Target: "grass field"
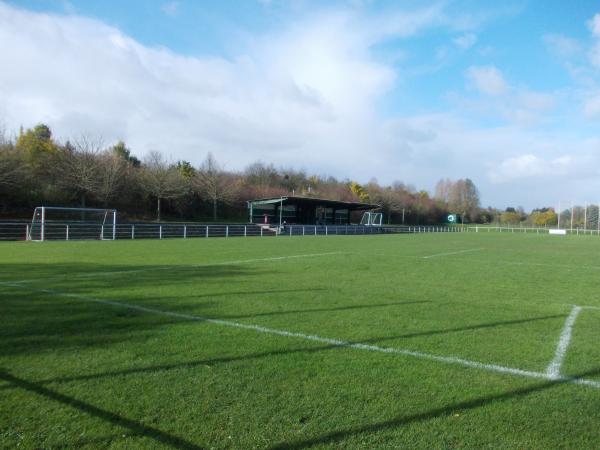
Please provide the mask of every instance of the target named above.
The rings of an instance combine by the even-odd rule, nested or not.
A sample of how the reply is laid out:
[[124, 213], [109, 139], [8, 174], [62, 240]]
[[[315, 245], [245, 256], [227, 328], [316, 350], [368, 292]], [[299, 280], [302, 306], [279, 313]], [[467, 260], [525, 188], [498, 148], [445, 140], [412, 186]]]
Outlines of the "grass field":
[[494, 233], [454, 233], [381, 236], [256, 238], [107, 242], [0, 243], [0, 448], [347, 448], [597, 448], [600, 438], [600, 308], [600, 261], [600, 238]]

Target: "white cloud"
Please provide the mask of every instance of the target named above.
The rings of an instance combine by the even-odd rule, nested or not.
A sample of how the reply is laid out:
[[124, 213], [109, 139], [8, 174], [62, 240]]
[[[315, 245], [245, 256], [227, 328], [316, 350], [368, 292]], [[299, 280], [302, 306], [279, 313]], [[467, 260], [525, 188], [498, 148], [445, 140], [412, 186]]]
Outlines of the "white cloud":
[[590, 30], [593, 36], [596, 40], [590, 51], [589, 56], [591, 64], [596, 68], [600, 68], [600, 12], [599, 14], [595, 14], [588, 24]]
[[573, 158], [568, 155], [561, 156], [550, 160], [531, 154], [524, 154], [517, 156], [508, 158], [502, 161], [489, 172], [489, 176], [492, 182], [497, 183], [503, 183], [510, 182], [524, 178], [534, 178], [542, 176], [551, 176], [564, 175], [568, 173], [574, 163]]
[[453, 43], [458, 47], [463, 50], [466, 50], [472, 47], [477, 41], [477, 37], [475, 34], [471, 33], [467, 33], [453, 39]]
[[[365, 150], [381, 147], [378, 130], [382, 126], [375, 107], [378, 99], [393, 86], [396, 71], [370, 57], [369, 45], [393, 33], [407, 36], [437, 20], [437, 9], [430, 8], [408, 14], [376, 19], [361, 23], [351, 14], [333, 12], [312, 17], [277, 34], [253, 38], [235, 59], [187, 57], [163, 48], [146, 47], [118, 30], [99, 21], [81, 17], [34, 13], [0, 3], [0, 42], [4, 42], [3, 63], [12, 70], [0, 70], [0, 101], [5, 111], [7, 126], [14, 128], [46, 121], [62, 140], [84, 132], [102, 136], [108, 142], [123, 138], [140, 156], [153, 148], [197, 165], [210, 150], [231, 169], [238, 169], [257, 159], [338, 175], [369, 178], [383, 169], [375, 158], [364, 158]], [[364, 160], [359, 168], [355, 160]]]
[[581, 47], [580, 43], [576, 40], [567, 36], [559, 34], [548, 34], [543, 37], [544, 42], [549, 49], [551, 51], [563, 58], [570, 57], [577, 54], [581, 51]]
[[584, 101], [584, 113], [587, 117], [592, 118], [596, 118], [600, 117], [600, 93], [596, 93]]
[[505, 94], [509, 91], [509, 86], [504, 77], [501, 71], [494, 66], [471, 66], [467, 71], [466, 75], [469, 81], [483, 94], [494, 96], [499, 96]]
[[[554, 134], [547, 135], [513, 125], [491, 128], [474, 124], [460, 117], [464, 110], [399, 117], [386, 116], [378, 110], [378, 104], [402, 76], [395, 63], [374, 58], [371, 46], [391, 36], [409, 37], [431, 26], [444, 26], [446, 19], [439, 6], [365, 19], [350, 11], [326, 11], [281, 27], [277, 33], [251, 37], [236, 45], [240, 53], [233, 58], [184, 56], [168, 49], [145, 46], [113, 27], [99, 21], [81, 17], [34, 13], [0, 3], [0, 40], [3, 44], [3, 68], [0, 72], [0, 108], [9, 131], [46, 121], [60, 138], [65, 139], [86, 132], [102, 137], [106, 143], [123, 138], [140, 158], [149, 150], [160, 150], [176, 159], [186, 159], [198, 165], [209, 150], [230, 169], [240, 169], [257, 159], [365, 182], [374, 175], [383, 183], [398, 179], [427, 188], [443, 177], [473, 177], [486, 201], [498, 204], [512, 194], [522, 200], [524, 178], [512, 178], [516, 181], [498, 192], [493, 183], [507, 176], [502, 162], [514, 156], [515, 149], [551, 161], [569, 154], [574, 162], [568, 166], [573, 177], [587, 182], [587, 189], [600, 191], [597, 174], [589, 175], [590, 155], [600, 147], [598, 142], [588, 143]], [[466, 76], [493, 107], [514, 108], [527, 120], [552, 108], [554, 99], [548, 94], [511, 87], [495, 66], [472, 66]], [[559, 189], [543, 173], [536, 179], [549, 187], [540, 194], [526, 196], [533, 206]]]
[[555, 99], [553, 95], [546, 92], [540, 92], [528, 90], [522, 90], [517, 93], [517, 98], [519, 105], [529, 110], [545, 112], [553, 108], [555, 104]]
[[600, 38], [600, 13], [597, 14], [596, 13], [592, 19], [591, 19], [589, 23], [589, 27], [592, 33], [596, 38]]
[[161, 7], [162, 12], [168, 16], [173, 17], [177, 16], [179, 13], [180, 4], [179, 1], [170, 1], [168, 2], [163, 4]]

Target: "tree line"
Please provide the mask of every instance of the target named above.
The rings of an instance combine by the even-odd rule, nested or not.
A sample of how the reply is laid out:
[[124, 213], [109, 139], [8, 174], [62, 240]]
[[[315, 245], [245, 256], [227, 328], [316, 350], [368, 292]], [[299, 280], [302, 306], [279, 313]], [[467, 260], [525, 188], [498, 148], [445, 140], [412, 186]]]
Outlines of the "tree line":
[[347, 201], [360, 201], [380, 204], [386, 223], [431, 224], [444, 222], [448, 213], [459, 213], [467, 222], [490, 221], [491, 208], [481, 209], [477, 188], [471, 180], [440, 180], [433, 195], [399, 181], [386, 185], [379, 184], [375, 178], [364, 185], [352, 180], [312, 174], [289, 168], [277, 168], [273, 165], [258, 161], [239, 171], [228, 170], [209, 152], [198, 167], [185, 160], [170, 161], [160, 152], [150, 152], [144, 159], [138, 159], [123, 141], [107, 145], [95, 137], [83, 136], [62, 143], [56, 141], [48, 125], [40, 124], [32, 128], [20, 131], [17, 137], [10, 139], [0, 129], [0, 213], [3, 217], [20, 218], [28, 217], [35, 206], [43, 205], [116, 208], [123, 218], [133, 220], [189, 220], [242, 221], [247, 218], [246, 200], [292, 194]]

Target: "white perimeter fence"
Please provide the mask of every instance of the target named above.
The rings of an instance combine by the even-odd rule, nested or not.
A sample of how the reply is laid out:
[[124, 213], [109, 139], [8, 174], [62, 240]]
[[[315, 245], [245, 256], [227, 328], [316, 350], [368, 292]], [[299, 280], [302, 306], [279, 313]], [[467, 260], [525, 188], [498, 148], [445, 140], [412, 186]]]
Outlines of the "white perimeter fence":
[[[332, 225], [324, 226], [302, 225], [288, 225], [278, 233], [272, 229], [250, 224], [218, 224], [206, 225], [202, 224], [144, 223], [116, 224], [113, 236], [118, 240], [146, 239], [189, 238], [228, 237], [302, 236], [307, 235], [360, 235], [375, 234], [464, 232], [487, 233], [510, 233], [549, 234], [550, 229], [542, 227], [480, 226], [476, 225], [454, 226], [386, 226], [378, 227], [355, 225]], [[113, 234], [113, 225], [71, 223], [45, 223], [45, 240], [112, 240]], [[26, 240], [31, 230], [31, 223], [21, 222], [0, 222], [0, 241]], [[567, 235], [593, 235], [600, 236], [600, 230], [582, 228], [564, 229]]]
[[[491, 232], [510, 233], [523, 233], [546, 234], [550, 234], [550, 230], [556, 230], [556, 228], [536, 227], [521, 227], [499, 226], [481, 226], [472, 225], [463, 227], [465, 232], [476, 232], [487, 233]], [[600, 236], [600, 230], [596, 229], [580, 228], [573, 228], [571, 229], [561, 229], [562, 232], [567, 235], [595, 235]]]
[[[359, 235], [407, 233], [458, 232], [467, 231], [459, 227], [435, 226], [384, 226], [380, 227], [356, 225], [329, 225], [325, 226], [301, 225], [287, 225], [278, 233], [272, 229], [250, 224], [246, 225], [236, 224], [209, 225], [193, 224], [172, 224], [168, 223], [156, 224], [117, 224], [113, 231], [113, 225], [107, 225], [79, 223], [53, 223], [44, 224], [44, 240], [99, 240], [126, 239], [204, 238], [215, 237], [255, 237], [278, 236], [341, 235]], [[0, 222], [0, 240], [25, 240], [31, 231], [31, 224], [23, 222]], [[35, 230], [39, 238], [39, 230]]]

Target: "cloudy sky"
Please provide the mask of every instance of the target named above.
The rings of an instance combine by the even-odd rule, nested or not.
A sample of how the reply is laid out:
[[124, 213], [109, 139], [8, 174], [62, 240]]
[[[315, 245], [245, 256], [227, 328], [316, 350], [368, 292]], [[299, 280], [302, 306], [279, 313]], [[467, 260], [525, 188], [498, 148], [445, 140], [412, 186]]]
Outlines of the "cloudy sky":
[[400, 180], [431, 191], [440, 177], [474, 179], [485, 206], [557, 206], [559, 202], [600, 202], [600, 3], [593, 1], [540, 0], [491, 2], [471, 1], [366, 1], [252, 0], [178, 1], [0, 0], [0, 122], [11, 132], [43, 122], [49, 124], [61, 141], [84, 133], [100, 136], [106, 143], [124, 139], [138, 157], [154, 149], [198, 165], [210, 150], [228, 169], [241, 169], [255, 160], [366, 182], [374, 176], [381, 184]]

